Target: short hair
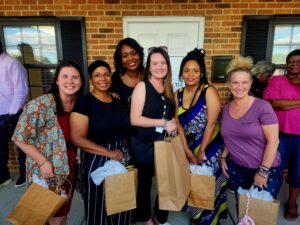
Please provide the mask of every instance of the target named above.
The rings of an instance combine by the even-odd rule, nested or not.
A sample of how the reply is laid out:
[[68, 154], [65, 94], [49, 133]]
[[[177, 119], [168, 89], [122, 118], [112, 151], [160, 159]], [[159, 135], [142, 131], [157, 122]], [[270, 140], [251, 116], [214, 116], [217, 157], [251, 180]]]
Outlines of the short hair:
[[227, 82], [230, 82], [231, 78], [231, 75], [235, 72], [241, 71], [249, 73], [250, 77], [251, 80], [252, 78], [252, 76], [251, 69], [253, 65], [253, 61], [251, 57], [245, 57], [239, 56], [238, 58], [231, 60], [226, 70], [227, 75], [228, 77]]
[[276, 69], [275, 64], [272, 63], [267, 61], [260, 61], [258, 62], [252, 67], [251, 71], [252, 75], [258, 78], [263, 74], [268, 73], [272, 75], [274, 73], [275, 69]]
[[287, 55], [286, 59], [286, 63], [288, 63], [289, 59], [293, 56], [297, 55], [300, 56], [300, 49], [296, 49], [292, 51]]

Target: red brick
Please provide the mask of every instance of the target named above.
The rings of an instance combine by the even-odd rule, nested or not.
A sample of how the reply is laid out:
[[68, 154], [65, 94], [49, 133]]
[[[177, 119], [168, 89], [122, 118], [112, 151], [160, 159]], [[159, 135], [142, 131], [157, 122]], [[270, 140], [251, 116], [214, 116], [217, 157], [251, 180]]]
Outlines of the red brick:
[[37, 4], [37, 0], [21, 0], [21, 4]]
[[22, 0], [5, 0], [5, 5], [16, 5], [20, 4], [20, 1]]
[[53, 4], [53, 0], [38, 0], [38, 4]]

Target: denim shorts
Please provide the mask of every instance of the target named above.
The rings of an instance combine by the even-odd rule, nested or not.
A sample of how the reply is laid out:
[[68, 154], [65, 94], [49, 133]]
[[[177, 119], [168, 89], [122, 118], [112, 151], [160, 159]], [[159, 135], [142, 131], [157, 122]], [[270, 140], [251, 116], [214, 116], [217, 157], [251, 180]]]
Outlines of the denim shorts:
[[280, 139], [279, 147], [279, 151], [281, 156], [281, 169], [283, 170], [286, 166], [287, 164], [288, 168], [288, 173], [287, 182], [290, 186], [291, 187], [296, 188], [300, 188], [300, 135], [289, 134], [283, 133], [281, 132], [279, 137]]

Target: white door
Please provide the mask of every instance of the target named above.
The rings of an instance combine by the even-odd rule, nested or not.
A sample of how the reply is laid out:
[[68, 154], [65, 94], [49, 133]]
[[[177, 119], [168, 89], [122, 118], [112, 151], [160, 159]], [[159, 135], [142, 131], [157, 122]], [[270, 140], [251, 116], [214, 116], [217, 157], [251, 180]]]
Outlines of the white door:
[[130, 37], [136, 39], [140, 45], [144, 47], [144, 53], [147, 58], [148, 50], [151, 47], [167, 46], [172, 66], [173, 80], [174, 91], [175, 90], [182, 86], [178, 79], [180, 63], [182, 59], [187, 53], [195, 48], [203, 48], [204, 32], [204, 17], [123, 17], [123, 23], [124, 37]]

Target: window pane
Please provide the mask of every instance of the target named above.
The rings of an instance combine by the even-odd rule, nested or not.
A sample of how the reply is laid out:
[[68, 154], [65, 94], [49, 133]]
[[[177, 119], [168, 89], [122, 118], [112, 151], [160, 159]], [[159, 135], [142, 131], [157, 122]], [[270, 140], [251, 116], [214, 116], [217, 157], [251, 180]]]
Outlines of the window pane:
[[285, 64], [286, 57], [287, 55], [290, 51], [290, 46], [288, 45], [281, 45], [279, 46], [275, 46], [273, 47], [272, 62], [276, 64]]
[[14, 57], [21, 58], [22, 62], [26, 64], [58, 64], [57, 55], [56, 42], [55, 31], [55, 27], [53, 26], [4, 26], [4, 34], [7, 53]]
[[294, 26], [294, 29], [292, 38], [292, 42], [295, 43], [299, 43], [300, 45], [300, 25], [296, 25], [298, 26]]
[[291, 42], [292, 28], [291, 26], [283, 25], [279, 25], [275, 27], [274, 43], [275, 45], [280, 44], [289, 44]]

